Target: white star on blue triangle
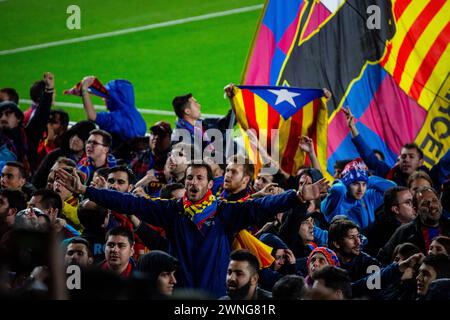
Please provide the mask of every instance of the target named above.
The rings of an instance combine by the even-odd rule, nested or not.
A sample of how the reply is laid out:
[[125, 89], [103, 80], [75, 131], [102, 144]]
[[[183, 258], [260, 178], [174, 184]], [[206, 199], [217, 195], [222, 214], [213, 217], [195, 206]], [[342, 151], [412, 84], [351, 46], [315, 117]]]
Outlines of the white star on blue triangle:
[[264, 86], [238, 86], [239, 88], [251, 90], [255, 94], [265, 101], [286, 120], [287, 120], [303, 108], [307, 104], [312, 101], [323, 96], [323, 89], [304, 89], [288, 87]]

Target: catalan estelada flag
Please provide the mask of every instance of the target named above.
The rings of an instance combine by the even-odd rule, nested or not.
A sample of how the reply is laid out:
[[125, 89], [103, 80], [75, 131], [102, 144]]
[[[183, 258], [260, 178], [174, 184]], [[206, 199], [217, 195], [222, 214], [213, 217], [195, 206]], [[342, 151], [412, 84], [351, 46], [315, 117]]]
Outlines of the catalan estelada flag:
[[[236, 86], [234, 90], [234, 96], [232, 100], [235, 110], [237, 121], [243, 133], [246, 149], [249, 157], [255, 164], [266, 163], [264, 158], [264, 151], [278, 162], [281, 168], [288, 173], [295, 175], [298, 169], [305, 164], [305, 153], [298, 147], [301, 136], [305, 135], [312, 139], [320, 163], [326, 167], [327, 112], [323, 89], [304, 89], [288, 87], [266, 86]], [[257, 139], [258, 146], [252, 142], [252, 137]]]
[[416, 142], [424, 153], [424, 164], [431, 168], [450, 148], [450, 0], [266, 0], [241, 81], [244, 85], [273, 85], [309, 88], [328, 88], [334, 96], [327, 104], [328, 113], [327, 163], [328, 179], [334, 172], [333, 164], [338, 160], [355, 158], [359, 155], [351, 140], [351, 135], [341, 108], [348, 106], [357, 120], [356, 125], [361, 135], [371, 148], [383, 151], [386, 164], [393, 166], [404, 143]]

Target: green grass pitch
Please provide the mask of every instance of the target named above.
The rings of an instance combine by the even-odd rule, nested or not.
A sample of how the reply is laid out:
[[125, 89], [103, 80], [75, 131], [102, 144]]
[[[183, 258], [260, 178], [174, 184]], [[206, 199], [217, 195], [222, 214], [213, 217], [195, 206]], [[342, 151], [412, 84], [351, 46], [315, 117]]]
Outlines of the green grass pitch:
[[[113, 79], [121, 78], [130, 80], [134, 85], [137, 108], [172, 111], [171, 100], [176, 95], [192, 92], [201, 104], [203, 113], [224, 114], [229, 107], [228, 101], [223, 98], [223, 87], [230, 82], [239, 83], [245, 61], [257, 24], [262, 9], [188, 23], [93, 40], [22, 52], [0, 55], [0, 87], [16, 87], [22, 99], [29, 99], [29, 87], [32, 82], [41, 78], [43, 71], [52, 71], [55, 75], [57, 96], [55, 101], [81, 103], [81, 99], [73, 96], [63, 96], [62, 91], [69, 88], [86, 75], [94, 74], [104, 83]], [[78, 1], [56, 0], [41, 1], [23, 0], [2, 0], [0, 4], [0, 23], [3, 39], [0, 43], [0, 51], [152, 24], [260, 4], [264, 0], [138, 0]], [[70, 4], [77, 4], [81, 10], [81, 30], [69, 30], [66, 26], [67, 15], [66, 10]], [[176, 116], [145, 115], [147, 125], [159, 120], [174, 122]], [[86, 118], [82, 109], [62, 108], [69, 112], [71, 121], [78, 121]], [[96, 99], [94, 104], [102, 104], [102, 100]], [[20, 108], [25, 109], [28, 105], [22, 104]]]

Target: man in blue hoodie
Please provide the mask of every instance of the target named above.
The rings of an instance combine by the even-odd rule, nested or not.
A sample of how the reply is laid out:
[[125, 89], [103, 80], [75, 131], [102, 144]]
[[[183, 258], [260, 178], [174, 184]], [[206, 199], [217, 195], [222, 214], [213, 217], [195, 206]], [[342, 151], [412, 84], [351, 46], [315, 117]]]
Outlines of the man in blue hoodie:
[[366, 228], [375, 221], [375, 210], [383, 204], [383, 196], [385, 191], [391, 187], [397, 186], [394, 182], [375, 176], [368, 176], [368, 170], [365, 164], [360, 158], [359, 157], [347, 164], [342, 172], [342, 178], [334, 183], [327, 196], [321, 203], [321, 211], [329, 224], [334, 216], [341, 214], [345, 215], [362, 229]]
[[96, 78], [93, 76], [87, 76], [82, 80], [81, 89], [81, 94], [85, 110], [88, 120], [94, 121], [99, 125], [100, 129], [107, 131], [113, 136], [113, 140], [116, 146], [123, 142], [135, 137], [144, 136], [146, 132], [146, 124], [142, 116], [136, 108], [134, 94], [133, 86], [129, 81], [120, 79], [109, 81], [105, 86], [108, 93], [105, 98], [104, 97], [108, 111], [96, 112], [91, 100], [89, 88], [94, 82]]
[[183, 198], [178, 200], [148, 199], [118, 192], [111, 190], [100, 190], [82, 185], [78, 178], [62, 170], [57, 171], [58, 179], [67, 187], [102, 206], [127, 214], [133, 213], [140, 219], [156, 226], [164, 228], [168, 239], [171, 245], [171, 252], [180, 262], [180, 282], [182, 286], [207, 290], [218, 297], [223, 296], [226, 292], [225, 282], [232, 241], [236, 233], [252, 225], [264, 223], [274, 218], [277, 213], [299, 205], [303, 202], [319, 197], [327, 188], [327, 183], [323, 180], [311, 185], [304, 186], [297, 192], [290, 190], [274, 196], [269, 196], [254, 200], [242, 202], [228, 202], [217, 200], [211, 191], [213, 184], [213, 175], [210, 166], [204, 163], [192, 163], [187, 167], [185, 184], [186, 192]]

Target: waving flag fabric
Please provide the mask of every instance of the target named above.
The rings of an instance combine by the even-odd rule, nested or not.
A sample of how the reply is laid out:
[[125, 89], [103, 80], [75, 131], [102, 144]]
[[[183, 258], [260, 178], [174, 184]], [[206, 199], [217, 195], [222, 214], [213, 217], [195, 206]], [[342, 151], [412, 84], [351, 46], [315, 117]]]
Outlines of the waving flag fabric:
[[[249, 129], [253, 130], [261, 148], [278, 161], [283, 170], [294, 175], [301, 166], [305, 164], [305, 153], [298, 148], [300, 137], [306, 135], [312, 138], [315, 150], [324, 150], [324, 146], [320, 146], [320, 142], [326, 141], [327, 110], [322, 100], [323, 94], [323, 89], [305, 89], [269, 86], [236, 86], [233, 101], [237, 119], [246, 139], [246, 149], [250, 157], [255, 163], [264, 162], [264, 159], [260, 159], [256, 146], [251, 144], [249, 139], [246, 135]], [[317, 157], [325, 164], [327, 154], [319, 152]]]
[[[322, 145], [326, 148], [327, 170], [331, 174], [336, 160], [357, 157], [358, 153], [353, 145], [344, 114], [339, 110], [344, 106], [349, 106], [357, 120], [357, 126], [365, 141], [374, 149], [380, 150], [385, 154], [387, 164], [394, 165], [402, 145], [409, 142], [416, 142], [424, 152], [426, 166], [430, 166], [437, 162], [450, 147], [450, 80], [449, 76], [450, 54], [448, 47], [450, 36], [450, 0], [333, 0], [309, 1], [267, 0], [260, 24], [244, 72], [242, 84], [274, 85], [313, 88], [328, 87], [334, 96], [328, 103], [328, 139]], [[292, 12], [288, 16], [282, 12]]]

